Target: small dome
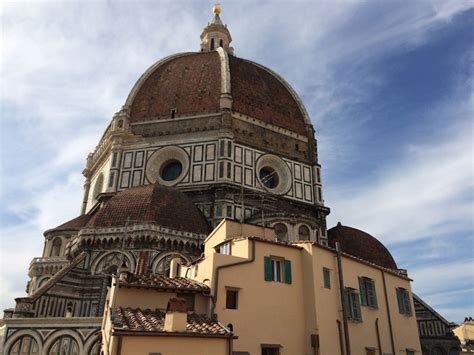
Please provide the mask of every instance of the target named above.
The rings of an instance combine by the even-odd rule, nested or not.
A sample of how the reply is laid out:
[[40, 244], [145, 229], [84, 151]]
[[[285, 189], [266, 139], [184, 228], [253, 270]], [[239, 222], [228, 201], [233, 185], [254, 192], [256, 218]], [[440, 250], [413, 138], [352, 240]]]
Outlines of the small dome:
[[340, 243], [341, 249], [344, 252], [380, 266], [391, 269], [397, 269], [397, 266], [392, 256], [388, 250], [379, 240], [365, 232], [348, 226], [343, 226], [340, 222], [336, 226], [328, 230], [328, 240], [331, 247], [335, 248], [336, 241]]
[[140, 223], [153, 223], [157, 225], [175, 230], [203, 234], [209, 233], [209, 226], [207, 221], [203, 214], [185, 194], [175, 189], [155, 184], [151, 184], [142, 186], [135, 187], [119, 192], [104, 204], [92, 217], [85, 227], [108, 227], [123, 226], [128, 222], [129, 224]]
[[229, 73], [222, 73], [222, 59], [216, 50], [208, 52], [188, 53], [177, 54], [159, 61], [147, 70], [138, 81], [129, 96], [126, 105], [130, 107], [130, 123], [144, 122], [159, 119], [169, 119], [172, 111], [177, 115], [214, 113], [220, 111], [220, 102], [223, 78], [230, 75], [230, 94], [232, 98], [232, 107], [233, 111], [291, 131], [303, 135], [308, 134], [304, 108], [294, 92], [283, 79], [270, 70], [258, 64], [228, 54]]

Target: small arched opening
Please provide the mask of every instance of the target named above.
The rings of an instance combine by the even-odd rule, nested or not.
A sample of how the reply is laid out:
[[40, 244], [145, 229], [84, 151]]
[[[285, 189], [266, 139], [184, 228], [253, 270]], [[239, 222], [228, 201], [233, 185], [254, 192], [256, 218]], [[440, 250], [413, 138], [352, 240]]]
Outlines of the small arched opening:
[[281, 223], [277, 223], [274, 227], [275, 234], [278, 241], [283, 242], [288, 241], [288, 230], [285, 224]]
[[53, 240], [53, 243], [51, 249], [50, 256], [53, 257], [60, 256], [61, 249], [62, 243], [61, 239], [58, 237]]
[[309, 228], [305, 225], [301, 225], [298, 230], [298, 236], [299, 240], [310, 240], [310, 232]]

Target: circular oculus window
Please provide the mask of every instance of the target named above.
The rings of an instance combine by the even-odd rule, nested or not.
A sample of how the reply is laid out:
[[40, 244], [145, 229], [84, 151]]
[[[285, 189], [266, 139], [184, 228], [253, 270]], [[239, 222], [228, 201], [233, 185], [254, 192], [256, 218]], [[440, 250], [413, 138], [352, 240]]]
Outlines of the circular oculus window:
[[169, 146], [167, 147], [161, 148], [154, 153], [152, 155], [149, 159], [146, 166], [146, 177], [151, 183], [158, 182], [162, 185], [167, 186], [173, 186], [180, 182], [186, 175], [189, 169], [189, 158], [186, 152], [181, 148], [174, 146]]
[[292, 177], [291, 172], [287, 164], [280, 158], [271, 154], [264, 154], [256, 161], [256, 171], [259, 183], [265, 189], [270, 192], [281, 195], [287, 193], [291, 188]]

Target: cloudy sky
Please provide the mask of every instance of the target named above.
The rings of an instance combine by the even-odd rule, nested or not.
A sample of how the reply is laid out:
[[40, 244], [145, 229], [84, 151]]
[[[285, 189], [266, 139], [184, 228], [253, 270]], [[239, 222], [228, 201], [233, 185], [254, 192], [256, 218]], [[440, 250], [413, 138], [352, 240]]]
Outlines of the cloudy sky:
[[[399, 266], [408, 269], [416, 292], [449, 320], [460, 322], [465, 316], [474, 315], [473, 156], [473, 39], [474, 1], [447, 1], [375, 1], [297, 1], [223, 1], [222, 18], [231, 31], [236, 55], [264, 64], [285, 77], [302, 97], [315, 125], [323, 171], [325, 202], [331, 209], [329, 227], [339, 222], [364, 230], [377, 237], [391, 250]], [[198, 50], [200, 31], [211, 18], [212, 2], [206, 1], [4, 1], [0, 6], [1, 38], [1, 172], [0, 176], [1, 224], [0, 309], [14, 306], [13, 298], [24, 295], [28, 266], [32, 257], [41, 255], [43, 244], [42, 232], [78, 215], [80, 210], [85, 158], [94, 148], [113, 114], [119, 110], [136, 80], [152, 64], [164, 56], [178, 52]]]

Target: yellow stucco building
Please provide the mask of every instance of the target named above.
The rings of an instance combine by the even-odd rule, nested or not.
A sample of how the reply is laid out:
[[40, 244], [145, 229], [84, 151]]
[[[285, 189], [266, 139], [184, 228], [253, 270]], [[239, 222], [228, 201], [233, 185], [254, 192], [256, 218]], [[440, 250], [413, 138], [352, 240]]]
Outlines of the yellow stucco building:
[[[178, 257], [172, 260], [170, 277], [138, 276], [123, 271], [115, 281], [109, 295], [102, 329], [104, 353], [113, 355], [158, 353], [163, 354], [272, 354], [319, 354], [323, 355], [350, 354], [415, 354], [421, 352], [411, 294], [410, 280], [404, 273], [385, 268], [326, 246], [307, 241], [278, 242], [273, 229], [227, 220], [223, 220], [206, 239], [203, 257], [192, 263], [182, 266]], [[176, 298], [187, 301], [187, 327], [165, 330], [165, 324], [172, 313], [164, 311]], [[195, 330], [196, 312], [201, 318], [201, 327], [208, 330], [203, 333]], [[146, 327], [150, 317], [160, 319], [160, 327]], [[123, 344], [120, 352], [114, 344], [121, 336]], [[123, 316], [123, 309], [133, 309], [133, 315]], [[145, 308], [154, 315], [142, 316], [142, 322], [137, 313], [146, 313]], [[195, 349], [189, 352], [182, 350], [188, 346]]]

